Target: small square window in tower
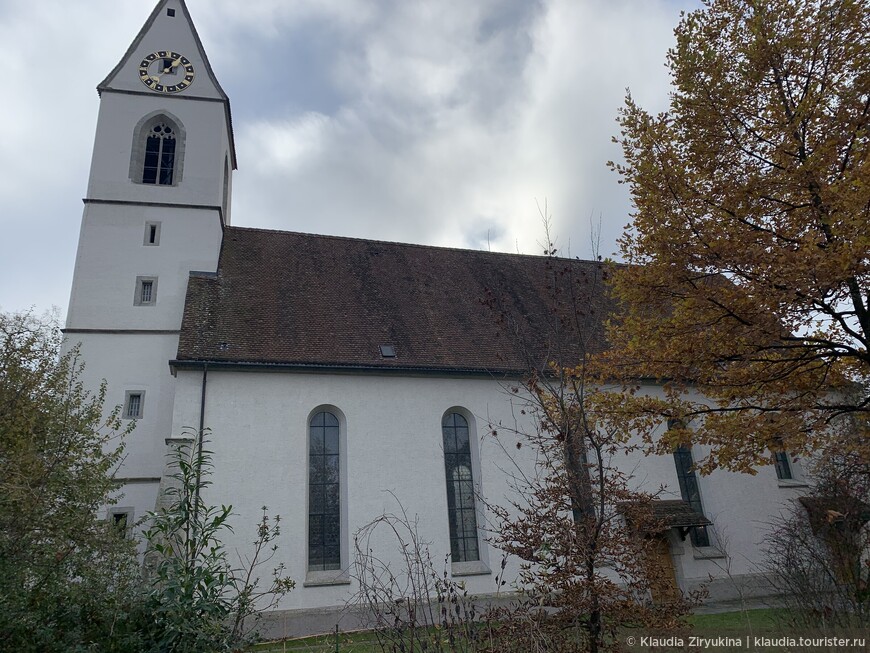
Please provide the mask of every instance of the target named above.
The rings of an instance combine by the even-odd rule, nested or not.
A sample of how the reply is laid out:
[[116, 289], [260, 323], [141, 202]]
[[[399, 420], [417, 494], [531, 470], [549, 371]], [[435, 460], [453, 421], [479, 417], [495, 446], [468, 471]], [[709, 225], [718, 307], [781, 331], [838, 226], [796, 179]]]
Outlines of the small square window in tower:
[[149, 246], [155, 246], [159, 245], [160, 239], [160, 232], [161, 222], [146, 222], [145, 226], [144, 245]]
[[137, 277], [136, 282], [136, 286], [134, 298], [134, 306], [150, 306], [156, 304], [157, 290], [157, 277]]
[[171, 17], [175, 17], [176, 13], [176, 10], [172, 8], [167, 8], [167, 16]]
[[133, 513], [131, 509], [112, 509], [108, 515], [108, 519], [120, 537], [126, 539], [130, 537], [132, 532], [133, 521], [132, 517]]
[[143, 417], [144, 411], [144, 391], [128, 391], [127, 390], [124, 405], [123, 419], [139, 419]]

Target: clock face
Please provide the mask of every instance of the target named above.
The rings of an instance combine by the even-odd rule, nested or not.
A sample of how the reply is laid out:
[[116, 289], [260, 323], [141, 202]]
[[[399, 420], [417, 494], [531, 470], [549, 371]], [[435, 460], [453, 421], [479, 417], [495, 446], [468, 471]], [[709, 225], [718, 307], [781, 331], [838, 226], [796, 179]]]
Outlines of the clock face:
[[179, 53], [169, 50], [152, 53], [146, 56], [139, 65], [139, 76], [142, 82], [153, 91], [161, 93], [175, 93], [183, 91], [191, 85], [195, 76], [194, 68], [190, 60]]

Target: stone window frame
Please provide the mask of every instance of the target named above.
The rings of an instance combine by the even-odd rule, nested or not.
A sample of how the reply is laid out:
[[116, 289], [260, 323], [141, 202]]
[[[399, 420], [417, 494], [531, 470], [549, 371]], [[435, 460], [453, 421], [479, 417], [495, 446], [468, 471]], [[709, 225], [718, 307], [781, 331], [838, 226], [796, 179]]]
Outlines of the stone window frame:
[[[125, 395], [122, 419], [142, 419], [144, 416], [145, 390], [126, 390]], [[135, 415], [131, 412], [133, 395], [138, 397], [138, 409]]]
[[[306, 484], [305, 515], [306, 574], [303, 587], [313, 587], [329, 585], [345, 585], [350, 583], [348, 572], [350, 551], [348, 543], [347, 480], [347, 421], [343, 412], [332, 404], [316, 406], [308, 415], [305, 421], [305, 446]], [[312, 569], [309, 562], [310, 544], [310, 510], [312, 505], [311, 458], [312, 422], [320, 413], [329, 413], [338, 420], [339, 504], [339, 562], [336, 569]]]
[[[143, 239], [143, 246], [159, 246], [160, 242], [161, 228], [162, 222], [158, 221], [147, 221], [145, 224], [145, 229]], [[151, 241], [152, 228], [154, 235], [154, 240], [152, 243]]]
[[[133, 183], [158, 188], [170, 188], [178, 186], [182, 182], [185, 154], [186, 131], [181, 121], [172, 114], [164, 110], [148, 113], [135, 125], [133, 133], [129, 173], [129, 178]], [[162, 122], [172, 127], [176, 142], [174, 155], [173, 170], [172, 184], [143, 184], [143, 178], [147, 138], [152, 128]]]
[[[482, 494], [480, 482], [481, 473], [476, 422], [470, 411], [460, 406], [452, 406], [443, 413], [440, 424], [442, 453], [444, 457], [444, 496], [447, 509], [448, 532], [449, 536], [448, 542], [451, 552], [451, 575], [455, 577], [491, 574], [487, 561], [486, 539], [481, 534], [481, 524], [485, 524], [485, 516], [482, 512], [483, 506], [478, 497]], [[457, 415], [465, 421], [468, 432], [468, 452], [472, 487], [473, 509], [475, 520], [477, 559], [454, 559], [453, 552], [453, 526], [451, 522], [451, 513], [455, 511], [455, 506], [450, 506], [448, 454], [445, 439], [445, 423], [452, 415]]]
[[[153, 306], [157, 304], [158, 276], [136, 276], [134, 299], [134, 306]], [[149, 282], [151, 285], [150, 297], [147, 301], [143, 300], [144, 285]]]
[[123, 532], [122, 535], [124, 539], [128, 539], [132, 537], [132, 533], [133, 529], [135, 512], [133, 507], [122, 507], [116, 506], [111, 508], [107, 512], [106, 519], [114, 526], [120, 530], [120, 517], [124, 518]]

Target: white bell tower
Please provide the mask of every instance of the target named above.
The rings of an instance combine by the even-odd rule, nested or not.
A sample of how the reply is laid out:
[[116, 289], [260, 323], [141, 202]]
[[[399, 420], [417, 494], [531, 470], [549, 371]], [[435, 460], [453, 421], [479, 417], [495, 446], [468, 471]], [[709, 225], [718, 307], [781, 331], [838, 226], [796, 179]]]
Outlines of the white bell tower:
[[175, 386], [167, 361], [175, 357], [189, 271], [216, 272], [223, 226], [229, 223], [232, 170], [236, 169], [229, 101], [215, 77], [183, 0], [161, 0], [119, 63], [98, 87], [101, 101], [65, 332], [68, 345], [79, 343], [86, 367], [83, 381], [95, 390], [104, 378], [108, 384], [107, 407], [121, 404], [125, 419], [137, 420], [120, 475], [125, 496], [114, 510], [136, 520], [155, 506], [160, 478], [164, 468], [165, 439], [170, 436]]

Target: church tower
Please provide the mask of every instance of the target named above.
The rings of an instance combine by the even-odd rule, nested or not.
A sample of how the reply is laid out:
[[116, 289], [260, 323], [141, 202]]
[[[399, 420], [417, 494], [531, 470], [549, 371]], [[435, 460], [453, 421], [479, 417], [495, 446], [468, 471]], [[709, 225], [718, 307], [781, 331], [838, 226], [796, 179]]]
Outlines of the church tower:
[[154, 508], [172, 420], [175, 382], [167, 362], [175, 357], [189, 273], [193, 271], [216, 272], [223, 227], [229, 224], [231, 177], [236, 166], [229, 103], [212, 70], [184, 0], [161, 0], [119, 63], [99, 85], [100, 107], [65, 332], [69, 345], [79, 343], [85, 365], [84, 382], [95, 389], [103, 378], [108, 382], [107, 406], [122, 405], [123, 418], [137, 421], [120, 475], [125, 499], [112, 511], [131, 521]]

